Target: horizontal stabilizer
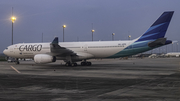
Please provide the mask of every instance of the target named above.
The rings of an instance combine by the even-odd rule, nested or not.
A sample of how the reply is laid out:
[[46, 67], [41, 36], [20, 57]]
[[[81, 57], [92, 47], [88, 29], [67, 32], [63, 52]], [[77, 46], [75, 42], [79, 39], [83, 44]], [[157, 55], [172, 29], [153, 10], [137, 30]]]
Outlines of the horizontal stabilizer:
[[170, 40], [166, 40], [166, 41], [165, 45], [172, 44], [172, 41]]
[[161, 45], [165, 45], [166, 41], [166, 38], [160, 38], [156, 40], [149, 43], [148, 44], [149, 47], [155, 47]]

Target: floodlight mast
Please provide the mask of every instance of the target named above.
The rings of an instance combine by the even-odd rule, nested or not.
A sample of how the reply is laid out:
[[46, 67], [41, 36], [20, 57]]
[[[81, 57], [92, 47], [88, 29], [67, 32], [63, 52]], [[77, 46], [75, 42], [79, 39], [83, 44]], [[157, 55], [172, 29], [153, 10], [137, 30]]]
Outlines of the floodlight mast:
[[14, 23], [16, 19], [17, 18], [13, 16], [13, 6], [12, 8], [12, 18], [11, 16], [12, 24], [12, 46], [13, 44], [13, 23]]
[[66, 25], [61, 26], [63, 27], [63, 43], [64, 41], [64, 28], [66, 28]]

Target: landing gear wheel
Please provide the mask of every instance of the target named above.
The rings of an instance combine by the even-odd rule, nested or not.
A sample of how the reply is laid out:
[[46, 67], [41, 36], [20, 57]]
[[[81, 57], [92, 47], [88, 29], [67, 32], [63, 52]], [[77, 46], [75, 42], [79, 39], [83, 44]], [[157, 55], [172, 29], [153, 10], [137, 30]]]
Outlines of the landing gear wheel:
[[19, 64], [19, 62], [18, 58], [16, 58], [15, 63], [15, 64]]
[[71, 64], [72, 63], [68, 62], [64, 65], [69, 66], [71, 66]]
[[86, 62], [81, 62], [81, 66], [86, 66]]
[[78, 65], [76, 64], [78, 63], [72, 63], [71, 66], [73, 66], [73, 67]]
[[91, 66], [93, 64], [90, 62], [81, 62], [81, 66]]
[[18, 65], [19, 63], [19, 61], [17, 61], [14, 63]]
[[73, 67], [76, 65], [73, 63], [70, 65]]
[[77, 66], [77, 63], [74, 63], [75, 66]]
[[64, 65], [69, 66], [73, 66], [71, 67], [77, 66], [77, 63], [72, 63], [68, 62]]
[[87, 62], [86, 64], [87, 66], [91, 66], [91, 62]]

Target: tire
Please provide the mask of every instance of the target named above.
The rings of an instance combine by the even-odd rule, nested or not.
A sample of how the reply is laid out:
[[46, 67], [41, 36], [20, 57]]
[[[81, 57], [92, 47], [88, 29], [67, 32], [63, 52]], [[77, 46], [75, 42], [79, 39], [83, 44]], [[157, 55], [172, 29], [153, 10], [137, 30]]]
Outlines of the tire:
[[87, 62], [87, 66], [91, 66], [91, 62]]
[[17, 61], [14, 63], [18, 65], [19, 63], [19, 61]]

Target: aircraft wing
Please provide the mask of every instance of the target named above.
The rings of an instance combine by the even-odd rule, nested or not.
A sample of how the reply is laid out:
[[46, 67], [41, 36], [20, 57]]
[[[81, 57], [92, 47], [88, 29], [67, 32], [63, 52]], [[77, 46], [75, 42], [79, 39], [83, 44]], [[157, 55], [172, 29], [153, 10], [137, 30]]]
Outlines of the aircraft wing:
[[75, 54], [81, 58], [90, 58], [95, 57], [91, 54], [82, 52], [78, 52]]
[[76, 53], [75, 53], [71, 50], [68, 49], [64, 47], [59, 46], [58, 41], [58, 37], [55, 37], [55, 38], [50, 45], [51, 53], [53, 56], [61, 56], [72, 55], [76, 55]]

